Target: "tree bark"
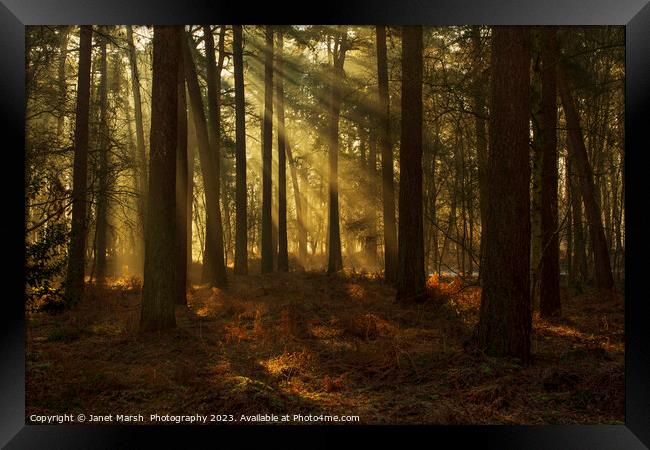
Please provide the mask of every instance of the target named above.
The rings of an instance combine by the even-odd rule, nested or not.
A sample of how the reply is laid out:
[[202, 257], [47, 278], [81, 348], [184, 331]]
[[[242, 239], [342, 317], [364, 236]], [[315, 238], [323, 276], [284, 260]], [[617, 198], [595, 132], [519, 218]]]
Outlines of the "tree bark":
[[[208, 136], [213, 169], [216, 177], [215, 196], [218, 205], [225, 193], [220, 190], [223, 186], [221, 172], [221, 139], [220, 126], [221, 116], [220, 111], [221, 77], [224, 55], [223, 48], [219, 53], [219, 62], [215, 62], [215, 53], [214, 40], [210, 26], [203, 26], [206, 56], [206, 67], [208, 98]], [[203, 270], [203, 282], [210, 278], [209, 271], [212, 264], [219, 266], [219, 270], [225, 273], [224, 228], [219, 207], [219, 216], [214, 229], [215, 234], [214, 240], [220, 243], [221, 250], [216, 253], [206, 252]], [[219, 44], [222, 48], [225, 30], [222, 25], [219, 38]]]
[[247, 210], [246, 165], [245, 97], [244, 96], [243, 54], [242, 45], [242, 25], [233, 25], [233, 55], [235, 86], [236, 141], [236, 227], [234, 272], [245, 276], [248, 272], [248, 267]]
[[150, 171], [148, 191], [147, 226], [145, 237], [145, 261], [140, 326], [143, 331], [158, 330], [175, 327], [176, 279], [176, 264], [170, 263], [175, 260], [177, 248], [176, 239], [176, 163], [178, 144], [178, 91], [179, 61], [182, 56], [180, 47], [182, 28], [175, 26], [155, 26], [153, 45], [152, 109], [150, 143]]
[[139, 73], [137, 65], [137, 59], [133, 36], [132, 26], [127, 25], [127, 38], [128, 42], [132, 89], [134, 102], [134, 106], [136, 137], [136, 146], [138, 159], [136, 165], [136, 181], [139, 187], [138, 198], [138, 212], [140, 220], [141, 233], [137, 249], [140, 257], [141, 264], [143, 264], [144, 234], [146, 213], [145, 209], [147, 202], [147, 174], [144, 131], [141, 99], [140, 90], [140, 82]]
[[288, 253], [287, 230], [287, 210], [286, 187], [286, 135], [284, 111], [284, 92], [283, 81], [284, 77], [283, 58], [283, 35], [280, 30], [277, 34], [278, 42], [277, 41], [276, 81], [277, 117], [278, 157], [278, 247], [277, 266], [279, 271], [288, 271]]
[[595, 269], [595, 282], [598, 289], [602, 291], [607, 291], [614, 289], [614, 284], [603, 226], [599, 206], [597, 202], [592, 171], [589, 163], [580, 125], [579, 117], [571, 93], [566, 74], [560, 65], [558, 72], [558, 85], [567, 123], [569, 146], [578, 176], [590, 232], [592, 249], [594, 253]]
[[92, 26], [81, 26], [80, 33], [76, 114], [74, 149], [71, 236], [65, 290], [65, 294], [68, 304], [73, 305], [79, 302], [83, 296], [84, 289], [86, 241], [87, 164], [88, 154], [88, 140], [90, 85]]
[[542, 143], [543, 158], [542, 165], [542, 189], [541, 214], [542, 246], [540, 280], [540, 312], [543, 317], [550, 317], [560, 314], [561, 308], [559, 284], [560, 280], [559, 259], [558, 214], [558, 163], [557, 140], [557, 63], [555, 58], [557, 42], [555, 28], [545, 27], [542, 32], [542, 47], [541, 51], [542, 65], [541, 82], [542, 86], [541, 99], [541, 127], [540, 132]]
[[393, 154], [390, 139], [390, 133], [387, 59], [386, 40], [386, 30], [384, 26], [376, 26], [376, 36], [378, 71], [378, 114], [379, 118], [378, 143], [381, 152], [382, 166], [382, 203], [384, 227], [384, 244], [385, 282], [393, 284], [397, 279], [397, 236], [395, 216], [395, 197], [393, 179]]
[[225, 270], [220, 207], [219, 200], [219, 186], [217, 178], [218, 172], [215, 161], [215, 156], [210, 145], [203, 103], [197, 77], [196, 67], [192, 58], [188, 38], [186, 36], [183, 47], [184, 69], [197, 140], [204, 187], [206, 218], [205, 244], [203, 254], [203, 262], [205, 266], [203, 282], [216, 287], [224, 287], [228, 284]]
[[290, 169], [290, 173], [292, 181], [292, 185], [294, 193], [298, 234], [299, 259], [301, 264], [305, 264], [307, 260], [307, 240], [305, 224], [305, 212], [303, 208], [303, 199], [300, 192], [298, 180], [295, 160], [293, 157], [291, 146], [288, 138], [286, 141], [286, 147], [287, 157]]
[[530, 211], [529, 119], [530, 115], [530, 91], [529, 80], [530, 60], [528, 28], [522, 27], [506, 27], [498, 26], [493, 28], [491, 65], [492, 75], [489, 137], [490, 145], [488, 160], [488, 211], [484, 229], [486, 233], [480, 315], [478, 327], [478, 345], [489, 354], [499, 356], [514, 356], [525, 362], [529, 362], [530, 352], [531, 312], [530, 307]]
[[262, 222], [261, 251], [262, 255], [261, 262], [261, 273], [268, 273], [273, 271], [273, 259], [274, 248], [273, 243], [272, 204], [272, 132], [273, 110], [273, 28], [270, 26], [266, 26], [266, 45], [264, 51], [265, 56], [264, 67], [264, 113], [262, 131], [262, 168], [263, 172], [262, 187]]
[[66, 72], [67, 48], [69, 37], [69, 27], [64, 25], [61, 29], [59, 53], [58, 78], [59, 90], [59, 111], [57, 119], [57, 128], [56, 135], [58, 139], [62, 138], [65, 114], [66, 114], [65, 108], [67, 88], [66, 81]]
[[96, 279], [99, 284], [104, 283], [107, 269], [107, 261], [106, 257], [107, 245], [108, 217], [108, 147], [109, 143], [107, 109], [108, 78], [107, 69], [107, 47], [106, 38], [102, 36], [99, 40], [100, 42], [100, 67], [99, 106], [100, 113], [99, 126], [99, 154], [98, 177], [98, 185], [96, 216], [96, 240], [95, 244], [96, 264]]
[[[186, 94], [183, 58], [179, 57], [178, 65], [177, 93], [178, 98], [177, 117], [178, 124], [176, 162], [176, 237], [175, 241], [176, 247], [176, 303], [180, 305], [187, 305], [188, 242], [187, 218], [188, 214], [188, 128]], [[179, 33], [179, 46], [183, 45], [184, 33]]]
[[425, 299], [422, 183], [422, 99], [423, 53], [422, 26], [404, 26], [402, 30], [402, 110], [400, 160], [398, 246], [398, 262], [396, 289], [396, 300], [400, 302], [417, 302]]

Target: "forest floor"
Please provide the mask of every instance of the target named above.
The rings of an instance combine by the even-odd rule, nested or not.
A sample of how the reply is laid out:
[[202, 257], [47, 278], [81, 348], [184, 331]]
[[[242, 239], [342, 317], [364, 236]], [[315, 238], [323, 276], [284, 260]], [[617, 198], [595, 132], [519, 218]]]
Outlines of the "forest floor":
[[188, 308], [177, 307], [177, 328], [166, 332], [139, 333], [140, 285], [132, 280], [118, 279], [103, 287], [89, 287], [87, 299], [75, 308], [59, 314], [27, 313], [26, 418], [33, 414], [143, 414], [147, 423], [150, 414], [233, 414], [236, 424], [242, 414], [308, 414], [359, 415], [359, 423], [498, 424], [621, 424], [624, 418], [624, 303], [622, 294], [602, 298], [592, 293], [570, 296], [562, 289], [563, 315], [558, 320], [546, 321], [534, 313], [531, 365], [523, 366], [516, 360], [489, 357], [472, 349], [471, 336], [478, 317], [481, 290], [477, 287], [460, 288], [459, 283], [429, 283], [433, 298], [427, 303], [404, 307], [394, 303], [394, 290], [373, 276], [351, 273], [329, 276], [321, 272], [299, 272], [236, 276], [230, 273], [229, 288], [221, 290], [192, 285]]

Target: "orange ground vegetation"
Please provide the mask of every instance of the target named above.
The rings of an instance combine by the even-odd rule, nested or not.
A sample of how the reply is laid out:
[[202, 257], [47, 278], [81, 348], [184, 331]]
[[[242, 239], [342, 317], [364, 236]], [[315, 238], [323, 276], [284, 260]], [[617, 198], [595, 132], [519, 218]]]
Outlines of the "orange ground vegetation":
[[293, 272], [286, 274], [231, 276], [228, 290], [192, 286], [188, 308], [177, 308], [177, 328], [164, 333], [138, 333], [140, 283], [133, 280], [115, 280], [106, 287], [90, 287], [87, 299], [76, 308], [59, 314], [27, 313], [26, 414], [83, 413], [88, 414], [243, 414], [350, 414], [360, 416], [360, 423], [509, 424], [579, 423], [584, 424], [622, 423], [624, 419], [624, 306], [622, 295], [600, 298], [592, 293], [569, 297], [563, 289], [563, 317], [549, 323], [534, 315], [533, 363], [524, 367], [515, 360], [489, 357], [473, 349], [472, 332], [478, 318], [480, 288], [462, 286], [459, 279], [448, 283], [429, 279], [430, 302], [406, 307], [393, 303], [394, 291], [372, 276], [352, 272], [329, 277], [321, 272]]

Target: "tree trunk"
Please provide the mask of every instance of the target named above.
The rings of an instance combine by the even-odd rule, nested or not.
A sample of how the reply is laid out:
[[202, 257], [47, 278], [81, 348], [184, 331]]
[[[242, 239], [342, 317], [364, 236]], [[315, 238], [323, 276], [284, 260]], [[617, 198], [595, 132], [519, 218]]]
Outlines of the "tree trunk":
[[107, 244], [108, 218], [108, 147], [109, 143], [107, 109], [107, 96], [108, 90], [107, 69], [106, 38], [102, 36], [100, 39], [100, 66], [99, 107], [100, 111], [99, 128], [99, 154], [98, 177], [98, 188], [96, 214], [96, 240], [95, 244], [96, 264], [96, 279], [99, 284], [104, 283], [107, 269], [107, 262], [106, 258]]
[[227, 282], [224, 260], [220, 205], [219, 200], [219, 186], [217, 178], [218, 171], [216, 166], [215, 155], [210, 146], [204, 108], [197, 77], [196, 67], [192, 58], [187, 36], [183, 46], [184, 69], [198, 144], [200, 161], [204, 187], [206, 218], [205, 244], [203, 253], [204, 275], [203, 281], [217, 287], [225, 287]]
[[404, 26], [402, 30], [402, 104], [399, 197], [398, 263], [396, 289], [396, 300], [400, 302], [410, 302], [425, 300], [423, 220], [422, 181], [422, 93], [423, 57], [422, 26]]
[[272, 138], [273, 94], [273, 28], [270, 26], [266, 26], [266, 45], [264, 51], [265, 55], [264, 68], [264, 113], [262, 131], [262, 168], [263, 172], [262, 189], [262, 232], [261, 251], [262, 255], [261, 268], [261, 273], [268, 273], [273, 271], [273, 259], [274, 248], [273, 243], [272, 204]]
[[65, 296], [69, 304], [73, 305], [79, 302], [83, 296], [85, 271], [86, 235], [87, 170], [90, 85], [92, 26], [81, 26], [80, 33], [76, 114], [74, 150], [71, 236], [66, 279]]
[[176, 234], [176, 163], [178, 144], [177, 138], [178, 116], [178, 91], [179, 61], [182, 56], [180, 47], [182, 28], [175, 26], [155, 26], [153, 44], [152, 108], [150, 143], [150, 171], [148, 191], [147, 226], [145, 237], [145, 261], [140, 326], [143, 331], [158, 330], [175, 327], [176, 279], [176, 265], [170, 262], [175, 261], [177, 246], [175, 242]]
[[[135, 123], [136, 131], [136, 144], [138, 160], [136, 164], [136, 181], [139, 187], [138, 191], [138, 212], [140, 220], [140, 229], [141, 233], [137, 251], [140, 263], [143, 264], [144, 251], [144, 234], [146, 213], [145, 208], [147, 201], [146, 197], [147, 181], [147, 173], [145, 147], [144, 131], [140, 90], [140, 81], [135, 47], [133, 39], [133, 35], [132, 26], [127, 25], [127, 38], [128, 42], [132, 89], [134, 102]], [[143, 268], [140, 265], [139, 271]]]
[[[217, 254], [207, 250], [204, 257], [203, 280], [205, 283], [210, 277], [210, 266], [214, 264], [219, 272], [223, 271], [225, 277], [224, 243], [223, 224], [219, 203], [222, 198], [221, 156], [220, 111], [221, 73], [223, 64], [224, 52], [220, 51], [218, 64], [215, 59], [214, 39], [209, 25], [203, 27], [205, 41], [207, 85], [208, 93], [208, 136], [210, 147], [210, 156], [216, 179], [215, 184], [215, 197], [218, 207], [218, 220], [215, 221], [214, 238], [221, 250], [217, 250]], [[223, 25], [220, 32], [219, 42], [220, 48], [223, 44], [225, 29]]]
[[541, 100], [541, 140], [543, 154], [542, 171], [542, 205], [541, 210], [542, 248], [540, 278], [540, 312], [543, 317], [559, 315], [561, 309], [559, 285], [560, 276], [559, 265], [558, 208], [558, 163], [557, 140], [557, 66], [555, 58], [557, 42], [555, 29], [546, 26], [543, 30], [542, 51], [541, 49], [542, 65], [541, 81], [542, 85]]
[[333, 63], [329, 77], [330, 99], [328, 114], [329, 125], [328, 130], [328, 150], [329, 178], [328, 182], [329, 192], [328, 227], [328, 266], [327, 273], [330, 274], [342, 270], [343, 266], [342, 260], [340, 230], [338, 187], [338, 175], [339, 119], [341, 104], [341, 85], [344, 75], [343, 69], [347, 47], [347, 29], [339, 30], [334, 46], [333, 55]]
[[[187, 241], [188, 235], [187, 228], [188, 206], [188, 128], [186, 94], [183, 59], [179, 57], [178, 66], [178, 78], [177, 83], [178, 99], [177, 118], [178, 122], [176, 164], [176, 237], [175, 241], [176, 247], [176, 302], [180, 305], [187, 305], [187, 294], [188, 248]], [[183, 44], [184, 33], [179, 33], [179, 46]]]
[[397, 236], [395, 216], [395, 197], [393, 179], [393, 156], [390, 138], [388, 79], [386, 40], [386, 30], [384, 26], [376, 26], [376, 36], [378, 71], [378, 114], [379, 118], [378, 143], [381, 152], [382, 166], [382, 195], [384, 230], [384, 248], [385, 282], [393, 284], [397, 279]]
[[478, 342], [480, 347], [489, 354], [499, 356], [514, 356], [527, 363], [530, 356], [531, 313], [530, 306], [530, 208], [529, 122], [530, 112], [530, 91], [529, 80], [530, 58], [528, 29], [524, 27], [506, 27], [498, 26], [493, 28], [491, 67], [492, 77], [489, 137], [490, 141], [487, 172], [488, 186], [487, 198], [488, 204], [485, 228], [485, 247], [483, 269], [483, 283], [478, 331]]
[[57, 119], [57, 129], [56, 133], [57, 139], [61, 139], [62, 137], [64, 123], [64, 119], [66, 114], [65, 106], [67, 89], [66, 82], [66, 70], [67, 48], [69, 37], [69, 27], [64, 25], [61, 29], [59, 55], [58, 75], [59, 93], [59, 111]]
[[475, 25], [472, 29], [472, 42], [475, 61], [474, 72], [474, 79], [472, 87], [474, 122], [476, 142], [478, 173], [479, 201], [480, 218], [481, 228], [479, 256], [479, 278], [482, 278], [482, 266], [484, 245], [484, 226], [487, 214], [487, 175], [488, 143], [486, 135], [486, 114], [484, 90], [485, 77], [483, 77], [480, 33], [480, 27]]
[[599, 206], [597, 202], [592, 172], [589, 163], [580, 125], [578, 114], [571, 94], [566, 75], [560, 65], [558, 72], [558, 85], [567, 123], [569, 142], [569, 150], [572, 155], [579, 178], [591, 239], [591, 246], [594, 253], [595, 269], [595, 282], [598, 289], [602, 291], [613, 290], [614, 284], [603, 226]]
[[282, 31], [278, 32], [276, 72], [277, 126], [278, 148], [278, 247], [277, 266], [279, 271], [288, 271], [287, 217], [286, 182], [286, 135], [284, 111], [283, 62], [283, 36]]
[[300, 192], [295, 161], [293, 157], [291, 146], [289, 140], [286, 140], [286, 148], [292, 182], [292, 186], [294, 191], [296, 214], [298, 234], [299, 257], [300, 263], [304, 265], [307, 260], [307, 241], [305, 225], [305, 212], [303, 209], [303, 199]]
[[245, 108], [243, 62], [242, 37], [242, 25], [233, 25], [233, 53], [235, 88], [236, 139], [236, 225], [234, 273], [245, 275], [248, 273], [247, 248], [248, 244], [247, 237], [247, 200], [246, 177], [246, 151]]

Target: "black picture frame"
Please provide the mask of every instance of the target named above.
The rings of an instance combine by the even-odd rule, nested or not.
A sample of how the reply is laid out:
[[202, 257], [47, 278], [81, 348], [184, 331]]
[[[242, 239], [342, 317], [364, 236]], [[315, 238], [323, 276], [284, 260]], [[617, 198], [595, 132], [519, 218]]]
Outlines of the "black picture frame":
[[[263, 9], [246, 2], [219, 1], [127, 0], [0, 0], [0, 101], [4, 131], [3, 158], [10, 157], [10, 163], [0, 180], [8, 213], [0, 221], [5, 251], [4, 258], [10, 265], [4, 272], [2, 316], [8, 321], [1, 329], [0, 444], [9, 448], [138, 448], [159, 439], [163, 447], [179, 443], [190, 449], [197, 438], [216, 446], [230, 440], [240, 447], [249, 447], [254, 439], [260, 445], [278, 444], [295, 445], [300, 437], [306, 441], [297, 445], [332, 447], [347, 442], [350, 434], [362, 433], [365, 439], [383, 444], [403, 445], [407, 438], [429, 443], [454, 442], [454, 447], [468, 445], [492, 448], [561, 449], [634, 449], [650, 447], [650, 345], [647, 301], [644, 295], [643, 257], [648, 254], [646, 231], [648, 222], [642, 216], [649, 197], [641, 185], [645, 168], [643, 154], [649, 152], [647, 134], [650, 99], [650, 5], [647, 0], [494, 1], [484, 0], [450, 0], [431, 2], [420, 0], [384, 1], [331, 1], [319, 8], [301, 2], [283, 1]], [[251, 427], [123, 426], [25, 425], [25, 338], [23, 269], [24, 265], [24, 220], [23, 177], [18, 167], [24, 167], [24, 65], [25, 25], [104, 24], [200, 24], [205, 23], [282, 24], [384, 24], [459, 25], [463, 24], [564, 25], [626, 25], [625, 181], [626, 234], [625, 333], [625, 424], [597, 426], [330, 426]]]

